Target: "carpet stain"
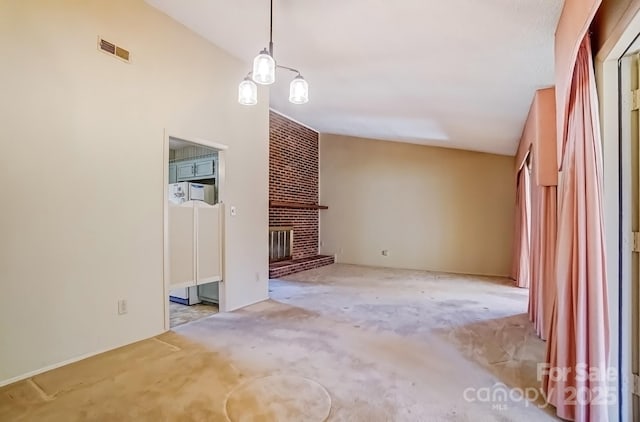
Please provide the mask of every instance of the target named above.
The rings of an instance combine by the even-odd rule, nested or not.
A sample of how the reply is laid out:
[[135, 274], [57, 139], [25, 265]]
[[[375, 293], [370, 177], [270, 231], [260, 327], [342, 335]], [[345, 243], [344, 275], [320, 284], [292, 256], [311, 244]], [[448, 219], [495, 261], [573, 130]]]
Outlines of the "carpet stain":
[[[465, 391], [505, 385], [507, 389], [537, 387], [536, 366], [544, 358], [544, 343], [537, 338], [527, 318], [527, 291], [513, 287], [506, 279], [335, 264], [270, 281], [271, 299], [234, 312], [219, 314], [176, 327], [173, 331], [33, 377], [41, 393], [28, 380], [0, 388], [0, 421], [177, 421], [282, 420], [286, 417], [305, 420], [306, 411], [323, 402], [317, 389], [304, 384], [273, 382], [273, 375], [312, 380], [327, 391], [331, 402], [326, 420], [344, 422], [503, 421], [556, 421], [552, 411], [536, 401], [513, 401], [498, 409], [487, 402], [465, 398]], [[249, 380], [263, 380], [258, 389]]]
[[233, 389], [227, 398], [225, 407], [227, 416], [231, 422], [297, 422], [301, 421], [310, 422], [322, 422], [326, 420], [331, 410], [331, 397], [325, 388], [315, 381], [297, 376], [285, 375], [272, 375], [250, 380]]

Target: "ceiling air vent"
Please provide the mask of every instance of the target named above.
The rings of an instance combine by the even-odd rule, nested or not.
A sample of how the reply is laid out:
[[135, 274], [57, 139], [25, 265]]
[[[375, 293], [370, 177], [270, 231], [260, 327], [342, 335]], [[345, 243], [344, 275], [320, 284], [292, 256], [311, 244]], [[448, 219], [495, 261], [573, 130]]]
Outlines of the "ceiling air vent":
[[130, 62], [130, 53], [129, 51], [99, 37], [98, 40], [98, 47], [100, 51], [118, 58], [126, 62]]

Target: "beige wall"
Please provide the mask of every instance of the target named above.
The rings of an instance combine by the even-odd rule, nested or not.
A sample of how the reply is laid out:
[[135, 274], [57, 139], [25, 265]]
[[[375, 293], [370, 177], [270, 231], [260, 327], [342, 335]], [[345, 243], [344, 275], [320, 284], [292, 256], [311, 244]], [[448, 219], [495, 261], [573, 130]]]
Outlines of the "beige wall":
[[[226, 303], [229, 310], [268, 298], [266, 231], [268, 176], [268, 100], [262, 91], [260, 105], [248, 109], [237, 104], [237, 84], [248, 68], [174, 21], [139, 0], [38, 0], [22, 1], [0, 0], [0, 39], [4, 40], [0, 73], [1, 158], [0, 177], [4, 184], [1, 204], [0, 309], [0, 382], [71, 359], [156, 335], [164, 330], [163, 263], [163, 139], [165, 127], [173, 134], [205, 139], [230, 146], [226, 155], [227, 203], [237, 206], [237, 217], [226, 217]], [[97, 51], [98, 34], [131, 50], [132, 61], [129, 65]], [[128, 315], [117, 316], [117, 300], [128, 299]]]
[[[510, 270], [514, 206], [514, 194], [513, 157], [333, 135], [320, 135], [320, 202], [330, 208], [321, 212], [321, 253], [337, 254], [338, 262], [389, 267], [491, 275], [508, 275]], [[381, 256], [382, 249], [389, 249], [389, 257]]]

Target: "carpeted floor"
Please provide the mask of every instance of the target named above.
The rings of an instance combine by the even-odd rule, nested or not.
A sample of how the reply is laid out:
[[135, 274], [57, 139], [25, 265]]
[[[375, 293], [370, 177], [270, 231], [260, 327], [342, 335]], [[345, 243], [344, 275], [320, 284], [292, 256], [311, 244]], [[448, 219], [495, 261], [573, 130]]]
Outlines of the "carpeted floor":
[[64, 367], [0, 389], [0, 421], [271, 421], [288, 422], [324, 418], [329, 411], [328, 421], [370, 422], [387, 421], [554, 421], [551, 410], [513, 394], [505, 401], [490, 401], [487, 397], [501, 398], [500, 392], [517, 392], [537, 388], [536, 365], [544, 357], [544, 343], [537, 338], [526, 316], [527, 293], [503, 279], [341, 265], [333, 265], [271, 281], [271, 300], [231, 313], [219, 314], [177, 327], [172, 332]]

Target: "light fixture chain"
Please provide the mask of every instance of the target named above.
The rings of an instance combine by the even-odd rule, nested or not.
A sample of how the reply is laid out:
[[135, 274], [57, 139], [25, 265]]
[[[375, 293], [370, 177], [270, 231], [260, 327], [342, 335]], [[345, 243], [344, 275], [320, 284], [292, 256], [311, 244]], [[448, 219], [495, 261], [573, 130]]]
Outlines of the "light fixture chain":
[[272, 58], [273, 56], [273, 28], [273, 0], [270, 0], [270, 31], [269, 52]]

